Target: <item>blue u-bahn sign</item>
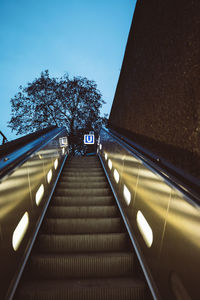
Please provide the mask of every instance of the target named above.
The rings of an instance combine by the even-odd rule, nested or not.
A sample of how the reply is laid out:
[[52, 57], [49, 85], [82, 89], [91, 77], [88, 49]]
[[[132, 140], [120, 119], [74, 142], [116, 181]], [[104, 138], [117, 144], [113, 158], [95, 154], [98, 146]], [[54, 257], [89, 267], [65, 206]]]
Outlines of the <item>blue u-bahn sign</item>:
[[95, 141], [94, 134], [86, 134], [88, 135], [84, 135], [84, 144], [94, 144]]

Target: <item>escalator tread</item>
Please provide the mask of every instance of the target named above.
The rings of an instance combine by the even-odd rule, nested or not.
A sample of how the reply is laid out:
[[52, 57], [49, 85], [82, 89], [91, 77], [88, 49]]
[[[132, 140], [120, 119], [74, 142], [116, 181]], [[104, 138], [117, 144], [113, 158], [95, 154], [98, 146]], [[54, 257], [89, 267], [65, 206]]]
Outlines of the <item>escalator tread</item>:
[[114, 199], [100, 163], [97, 157], [73, 157], [64, 167], [37, 238], [14, 298], [14, 300], [110, 300], [145, 300], [149, 299], [148, 291], [145, 283], [138, 271], [138, 265], [130, 241]]
[[32, 255], [29, 262], [30, 262], [29, 266], [27, 269], [27, 274], [31, 274], [31, 277], [37, 279], [47, 279], [86, 278], [102, 278], [111, 277], [130, 276], [134, 271], [134, 255], [130, 252], [118, 252], [100, 253], [96, 253], [84, 254], [75, 254], [71, 253], [65, 254], [42, 254]]
[[117, 207], [113, 205], [111, 206], [112, 205], [108, 206], [50, 206], [48, 210], [47, 217], [56, 218], [82, 218], [87, 217], [87, 218], [91, 217], [95, 218], [108, 217], [118, 217], [119, 213]]
[[90, 279], [76, 280], [53, 280], [25, 282], [24, 287], [21, 293], [21, 299], [32, 300], [68, 300], [66, 299], [75, 300], [130, 300], [148, 300], [144, 292], [145, 287], [144, 282], [136, 278], [107, 278], [105, 279]]
[[96, 206], [105, 205], [113, 205], [113, 199], [112, 195], [104, 196], [75, 196], [77, 197], [69, 196], [58, 196], [54, 195], [54, 197], [51, 202], [56, 205], [62, 206], [65, 205], [69, 206], [80, 205], [88, 206], [89, 205], [98, 205]]
[[59, 234], [61, 235], [49, 234], [40, 234], [37, 240], [35, 245], [40, 253], [78, 253], [105, 252], [125, 251], [126, 249], [130, 249], [131, 245], [126, 233], [106, 233], [102, 234], [100, 233], [98, 234], [69, 234], [65, 235]]

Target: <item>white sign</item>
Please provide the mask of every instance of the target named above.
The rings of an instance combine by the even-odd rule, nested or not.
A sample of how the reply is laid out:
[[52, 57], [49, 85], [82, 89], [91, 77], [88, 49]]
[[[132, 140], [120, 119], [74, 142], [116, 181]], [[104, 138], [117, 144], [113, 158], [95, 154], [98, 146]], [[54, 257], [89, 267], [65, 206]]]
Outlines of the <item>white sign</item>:
[[84, 144], [94, 144], [95, 139], [94, 134], [87, 134], [89, 135], [84, 135]]
[[68, 145], [68, 141], [67, 137], [61, 137], [63, 138], [59, 138], [60, 147], [67, 147]]

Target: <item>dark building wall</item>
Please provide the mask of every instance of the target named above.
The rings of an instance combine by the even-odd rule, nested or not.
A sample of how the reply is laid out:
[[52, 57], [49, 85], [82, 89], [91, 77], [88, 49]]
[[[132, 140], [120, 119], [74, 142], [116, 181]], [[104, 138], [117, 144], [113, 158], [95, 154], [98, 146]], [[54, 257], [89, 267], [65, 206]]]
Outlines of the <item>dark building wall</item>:
[[200, 156], [200, 123], [200, 0], [138, 0], [135, 11], [119, 80], [109, 120], [109, 125], [126, 130], [138, 141], [147, 147], [178, 166], [186, 169], [194, 175], [198, 173], [196, 163]]

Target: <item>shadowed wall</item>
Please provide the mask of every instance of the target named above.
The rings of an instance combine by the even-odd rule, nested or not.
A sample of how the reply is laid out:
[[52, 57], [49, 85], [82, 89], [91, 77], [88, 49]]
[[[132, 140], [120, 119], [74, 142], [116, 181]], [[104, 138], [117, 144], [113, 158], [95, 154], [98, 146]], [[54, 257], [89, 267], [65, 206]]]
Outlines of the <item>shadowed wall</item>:
[[120, 129], [126, 135], [132, 136], [135, 141], [181, 168], [194, 175], [199, 177], [200, 139], [200, 0], [138, 0], [135, 11], [119, 80], [109, 120], [109, 126]]

